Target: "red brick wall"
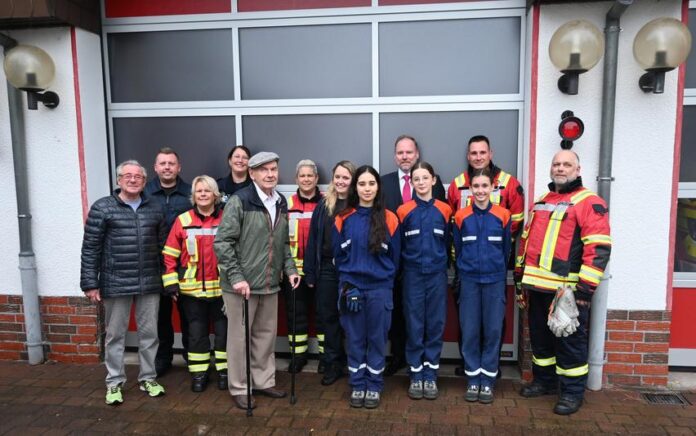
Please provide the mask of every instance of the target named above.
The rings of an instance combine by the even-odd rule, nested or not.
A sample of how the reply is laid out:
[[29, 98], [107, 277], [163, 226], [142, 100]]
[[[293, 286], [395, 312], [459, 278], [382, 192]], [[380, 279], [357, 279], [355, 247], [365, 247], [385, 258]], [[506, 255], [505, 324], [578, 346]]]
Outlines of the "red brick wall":
[[[668, 360], [671, 312], [667, 311], [643, 311], [609, 310], [607, 316], [605, 351], [606, 357], [603, 374], [603, 385], [628, 386], [666, 386], [668, 378]], [[527, 311], [522, 311], [520, 318], [520, 338], [518, 347], [519, 364], [523, 380], [530, 381], [532, 377], [531, 362], [532, 357], [527, 318]]]
[[[91, 303], [85, 297], [40, 297], [40, 308], [42, 320], [42, 333], [45, 344], [45, 355], [48, 360], [67, 362], [90, 363], [99, 362], [102, 354], [102, 343], [100, 339], [102, 335], [99, 319], [102, 319], [98, 307]], [[0, 295], [0, 359], [7, 360], [27, 360], [26, 341], [22, 296], [14, 295]]]

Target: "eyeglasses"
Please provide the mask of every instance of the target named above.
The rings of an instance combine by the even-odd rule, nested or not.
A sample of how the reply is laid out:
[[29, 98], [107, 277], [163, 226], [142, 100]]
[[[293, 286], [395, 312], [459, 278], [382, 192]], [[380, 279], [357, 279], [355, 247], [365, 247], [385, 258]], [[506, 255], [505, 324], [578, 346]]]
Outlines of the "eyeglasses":
[[127, 181], [133, 180], [136, 181], [140, 181], [144, 180], [144, 177], [142, 175], [134, 174], [122, 174], [118, 176]]

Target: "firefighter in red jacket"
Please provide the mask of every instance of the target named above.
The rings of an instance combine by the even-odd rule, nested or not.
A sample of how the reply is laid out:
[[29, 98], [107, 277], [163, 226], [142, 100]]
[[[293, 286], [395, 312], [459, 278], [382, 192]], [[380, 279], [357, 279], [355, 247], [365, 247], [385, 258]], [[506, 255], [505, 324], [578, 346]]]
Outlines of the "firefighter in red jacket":
[[[552, 162], [550, 192], [546, 193], [535, 203], [520, 239], [519, 252], [516, 261], [515, 278], [520, 306], [525, 307], [528, 297], [529, 309], [528, 319], [533, 356], [533, 382], [520, 390], [522, 397], [534, 397], [561, 392], [554, 409], [555, 414], [566, 415], [574, 413], [581, 408], [588, 371], [588, 324], [590, 304], [594, 291], [602, 278], [611, 252], [611, 239], [607, 205], [601, 198], [582, 185], [578, 155], [570, 150], [562, 150], [555, 155]], [[547, 319], [551, 303], [557, 290], [567, 286], [573, 288], [579, 312], [577, 331], [566, 337], [556, 337], [547, 326]]]
[[218, 375], [218, 388], [225, 391], [228, 387], [226, 341], [227, 319], [223, 311], [223, 302], [220, 284], [217, 258], [213, 248], [216, 232], [222, 218], [221, 196], [214, 178], [203, 175], [195, 178], [192, 183], [192, 192], [191, 201], [195, 207], [178, 216], [173, 225], [162, 252], [166, 271], [162, 276], [165, 293], [175, 299], [180, 299], [189, 328], [187, 361], [191, 379], [191, 389], [195, 392], [203, 392], [208, 384], [208, 370], [211, 362], [209, 327], [212, 321], [215, 335], [214, 344], [214, 362]]
[[521, 227], [524, 216], [524, 197], [523, 188], [515, 177], [499, 168], [492, 163], [493, 152], [488, 137], [481, 135], [477, 135], [469, 139], [467, 152], [468, 168], [453, 179], [448, 188], [447, 200], [455, 214], [457, 210], [470, 206], [472, 202], [472, 196], [470, 188], [471, 173], [476, 169], [488, 168], [493, 176], [493, 191], [490, 199], [492, 204], [500, 205], [509, 211], [511, 215], [511, 228], [513, 239]]
[[[296, 182], [298, 186], [297, 192], [288, 199], [288, 207], [289, 239], [291, 253], [299, 274], [304, 278], [303, 266], [305, 250], [309, 236], [311, 218], [314, 211], [322, 197], [317, 187], [318, 179], [318, 172], [316, 164], [311, 160], [306, 159], [299, 161], [296, 167]], [[296, 306], [294, 312], [292, 306], [293, 300], [289, 282], [285, 279], [287, 317], [288, 339], [289, 347], [294, 348], [295, 354], [295, 360], [291, 361], [288, 370], [291, 374], [300, 372], [307, 363], [308, 340], [309, 328], [308, 316], [312, 293], [305, 280], [301, 280], [300, 285], [294, 290]], [[316, 325], [319, 353], [323, 354], [323, 332], [320, 325]], [[292, 331], [293, 315], [294, 313], [296, 330], [294, 338]]]

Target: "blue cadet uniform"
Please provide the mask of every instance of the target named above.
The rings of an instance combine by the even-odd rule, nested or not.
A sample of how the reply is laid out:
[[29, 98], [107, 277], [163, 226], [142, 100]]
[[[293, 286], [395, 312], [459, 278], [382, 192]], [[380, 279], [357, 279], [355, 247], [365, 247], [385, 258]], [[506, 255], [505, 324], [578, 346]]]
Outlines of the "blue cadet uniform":
[[[385, 209], [387, 228], [386, 242], [381, 245], [383, 249], [379, 254], [370, 253], [368, 246], [371, 208], [360, 207], [356, 209], [348, 209], [336, 217], [333, 232], [333, 245], [335, 265], [339, 275], [339, 305], [341, 324], [346, 334], [348, 357], [349, 381], [353, 390], [381, 392], [383, 388], [383, 373], [385, 366], [386, 345], [393, 307], [392, 288], [399, 265], [401, 242], [398, 219], [391, 211]], [[355, 288], [359, 293], [360, 308], [357, 312], [348, 310], [345, 306], [344, 289]]]
[[511, 220], [509, 211], [497, 205], [491, 203], [484, 211], [473, 204], [455, 213], [453, 235], [457, 267], [461, 281], [459, 307], [459, 316], [462, 335], [462, 353], [465, 363], [465, 371], [470, 385], [493, 387], [498, 368], [500, 343], [502, 339], [502, 328], [506, 305], [506, 292], [505, 285], [511, 240]]
[[406, 360], [410, 367], [411, 381], [436, 381], [443, 341], [442, 340], [446, 319], [448, 250], [452, 210], [446, 203], [436, 199], [425, 201], [417, 197], [399, 207], [397, 214], [401, 222], [402, 246], [402, 263], [403, 305], [407, 333]]

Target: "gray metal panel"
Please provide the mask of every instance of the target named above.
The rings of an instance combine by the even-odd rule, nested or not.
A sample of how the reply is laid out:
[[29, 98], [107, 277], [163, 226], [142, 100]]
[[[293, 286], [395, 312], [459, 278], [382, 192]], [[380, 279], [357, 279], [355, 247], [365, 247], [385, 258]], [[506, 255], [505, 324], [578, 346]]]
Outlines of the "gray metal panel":
[[397, 170], [393, 159], [394, 153], [394, 140], [401, 134], [407, 134], [415, 137], [419, 144], [421, 159], [431, 163], [436, 171], [441, 177], [444, 184], [450, 183], [466, 166], [466, 148], [468, 140], [471, 136], [483, 134], [489, 138], [494, 152], [493, 162], [516, 177], [518, 146], [518, 110], [500, 110], [494, 111], [449, 112], [395, 113], [380, 114], [380, 170], [382, 174]]
[[240, 48], [241, 90], [243, 99], [327, 98], [352, 97], [369, 97], [371, 93], [371, 26], [367, 24], [346, 24], [342, 25], [323, 25], [268, 28], [247, 28], [239, 30]]
[[180, 117], [158, 118], [113, 118], [116, 165], [126, 159], [136, 159], [147, 168], [149, 179], [154, 175], [153, 169], [154, 159], [158, 150], [162, 147], [168, 146], [174, 148], [179, 155], [182, 166], [182, 177], [189, 182], [197, 175], [206, 174], [216, 178], [229, 174], [227, 154], [235, 142], [235, 117], [221, 116], [219, 117]]
[[234, 100], [232, 44], [232, 32], [228, 29], [119, 33], [108, 33], [110, 77], [112, 102], [185, 101], [220, 100]]
[[[691, 52], [689, 55], [686, 62], [685, 88], [696, 88], [696, 54], [694, 54], [695, 49], [693, 46]], [[692, 35], [696, 35], [696, 9], [690, 9], [688, 15], [688, 26], [690, 31]]]
[[681, 154], [680, 165], [679, 182], [696, 182], [696, 106], [684, 106], [683, 111], [682, 129]]
[[290, 115], [244, 116], [242, 120], [243, 124], [244, 143], [255, 152], [263, 150], [276, 152], [280, 157], [280, 184], [295, 184], [295, 166], [299, 160], [307, 158], [314, 160], [319, 168], [320, 184], [328, 184], [330, 177], [330, 172], [336, 162], [347, 159], [358, 165], [372, 163], [372, 123], [371, 114], [324, 114], [320, 115]]
[[520, 18], [516, 17], [413, 22], [379, 23], [379, 48], [380, 96], [456, 95], [465, 94], [514, 94], [519, 92], [520, 54]]

